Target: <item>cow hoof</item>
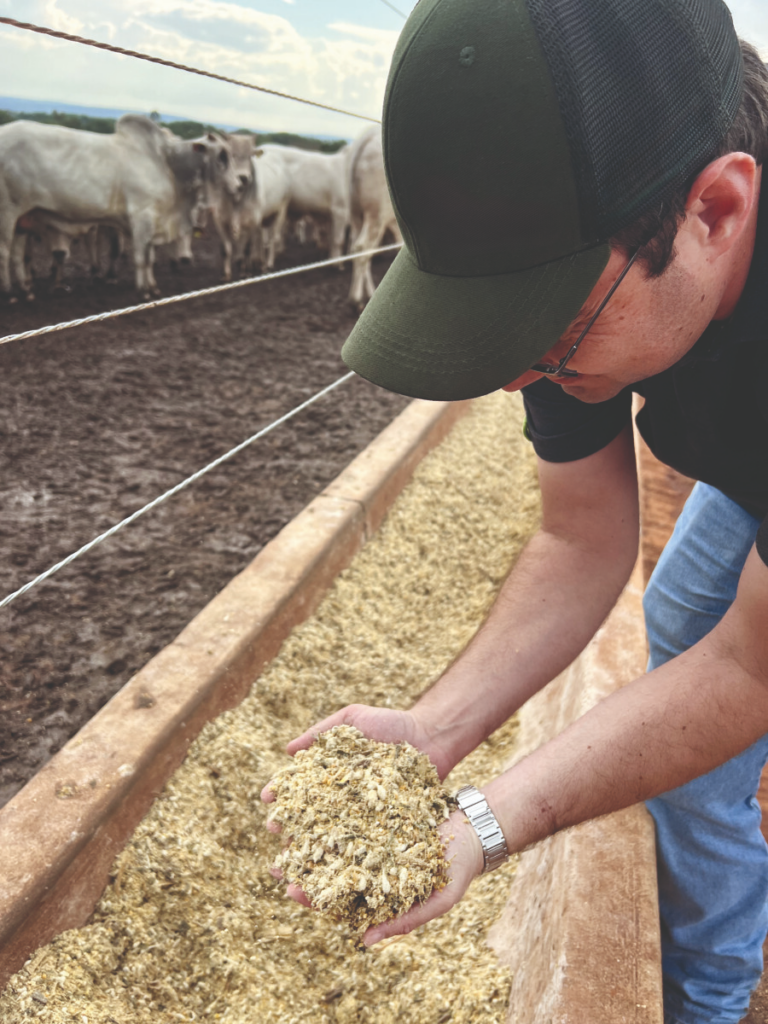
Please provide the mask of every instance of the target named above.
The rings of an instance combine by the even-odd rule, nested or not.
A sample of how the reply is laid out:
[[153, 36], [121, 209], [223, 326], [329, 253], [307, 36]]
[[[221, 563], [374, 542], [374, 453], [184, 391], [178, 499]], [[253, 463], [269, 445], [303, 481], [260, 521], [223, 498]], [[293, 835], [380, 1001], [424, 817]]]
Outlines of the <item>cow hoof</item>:
[[182, 257], [180, 261], [181, 265], [185, 267], [188, 267], [192, 265], [192, 259], [189, 257]]
[[25, 293], [25, 301], [30, 302], [36, 301], [35, 300], [35, 296], [33, 292], [29, 291]]

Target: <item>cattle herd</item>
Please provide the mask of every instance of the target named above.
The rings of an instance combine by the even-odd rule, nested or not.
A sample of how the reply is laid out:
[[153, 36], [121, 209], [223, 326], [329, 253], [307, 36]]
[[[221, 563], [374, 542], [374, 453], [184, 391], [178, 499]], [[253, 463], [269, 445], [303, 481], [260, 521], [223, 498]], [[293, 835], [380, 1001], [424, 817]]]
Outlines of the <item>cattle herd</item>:
[[[385, 181], [380, 128], [374, 125], [333, 155], [273, 144], [257, 147], [252, 136], [214, 132], [186, 142], [144, 116], [129, 114], [118, 119], [114, 134], [109, 135], [21, 120], [0, 127], [0, 296], [13, 301], [18, 295], [32, 299], [31, 246], [42, 245], [52, 254], [54, 279], [58, 282], [73, 239], [83, 236], [94, 273], [98, 272], [100, 247], [105, 237], [109, 246], [108, 278], [115, 276], [117, 259], [125, 249], [133, 255], [136, 288], [143, 299], [159, 294], [153, 271], [155, 246], [172, 245], [172, 259], [187, 262], [193, 258], [193, 238], [210, 220], [221, 242], [223, 280], [271, 269], [291, 226], [304, 233], [326, 226], [329, 257], [377, 248], [388, 229], [401, 241]], [[349, 300], [360, 307], [374, 292], [369, 256], [354, 260]]]

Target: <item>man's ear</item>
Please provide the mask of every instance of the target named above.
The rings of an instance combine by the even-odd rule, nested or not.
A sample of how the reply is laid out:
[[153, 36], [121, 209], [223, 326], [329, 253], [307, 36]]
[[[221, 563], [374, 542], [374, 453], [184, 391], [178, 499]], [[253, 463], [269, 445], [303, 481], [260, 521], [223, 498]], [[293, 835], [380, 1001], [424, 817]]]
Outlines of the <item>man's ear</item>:
[[718, 256], [726, 253], [741, 236], [750, 220], [759, 187], [759, 175], [755, 160], [751, 155], [740, 152], [732, 152], [712, 161], [696, 178], [689, 192], [686, 204], [686, 227], [699, 244], [710, 250], [711, 255]]

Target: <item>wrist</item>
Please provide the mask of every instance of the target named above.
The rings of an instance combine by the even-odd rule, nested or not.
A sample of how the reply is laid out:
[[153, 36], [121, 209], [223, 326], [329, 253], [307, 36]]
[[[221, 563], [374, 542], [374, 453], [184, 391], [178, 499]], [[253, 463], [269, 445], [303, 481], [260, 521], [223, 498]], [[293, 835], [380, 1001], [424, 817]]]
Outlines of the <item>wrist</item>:
[[483, 874], [484, 868], [484, 855], [482, 845], [478, 835], [469, 822], [464, 812], [459, 809], [452, 812], [449, 818], [441, 827], [441, 831], [445, 837], [447, 846], [446, 852], [450, 859], [451, 852], [455, 852], [459, 847], [467, 851], [464, 855], [465, 862], [470, 866], [471, 875], [466, 884], [473, 879]]
[[435, 722], [433, 717], [420, 711], [417, 704], [408, 713], [411, 717], [418, 741], [413, 744], [429, 757], [436, 769], [441, 780], [445, 778], [456, 764], [458, 759], [453, 759], [449, 750], [441, 740], [442, 730]]
[[510, 853], [520, 853], [558, 831], [563, 826], [558, 822], [557, 811], [549, 792], [540, 785], [538, 776], [541, 772], [539, 761], [542, 748], [494, 779], [482, 788], [486, 797], [490, 803], [505, 835]]
[[500, 825], [485, 796], [473, 786], [464, 786], [455, 794], [460, 810], [477, 836], [482, 852], [483, 859], [481, 873], [492, 871], [506, 862], [510, 856], [506, 839]]

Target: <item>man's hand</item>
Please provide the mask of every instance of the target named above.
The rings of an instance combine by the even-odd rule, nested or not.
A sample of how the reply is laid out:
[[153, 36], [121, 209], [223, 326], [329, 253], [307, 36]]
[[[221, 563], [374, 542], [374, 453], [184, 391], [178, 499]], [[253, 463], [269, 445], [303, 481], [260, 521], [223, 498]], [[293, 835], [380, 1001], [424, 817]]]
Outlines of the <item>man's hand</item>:
[[[462, 811], [458, 810], [438, 828], [445, 845], [445, 855], [448, 862], [448, 883], [443, 890], [434, 890], [432, 894], [423, 904], [417, 903], [401, 916], [368, 929], [362, 941], [369, 947], [386, 938], [397, 935], [405, 935], [421, 925], [446, 913], [462, 898], [473, 879], [483, 872], [484, 859], [480, 840]], [[287, 888], [287, 895], [304, 906], [311, 907], [310, 902], [301, 888], [291, 883]], [[270, 871], [276, 879], [282, 877], [282, 872], [274, 866]]]
[[[369, 739], [390, 743], [407, 742], [430, 757], [442, 780], [450, 767], [432, 746], [430, 737], [425, 729], [411, 712], [372, 707], [360, 704], [355, 704], [346, 707], [314, 725], [304, 733], [290, 742], [287, 747], [287, 753], [292, 756], [300, 750], [309, 748], [320, 733], [342, 724], [355, 726]], [[268, 803], [274, 801], [274, 795], [268, 782], [261, 794], [261, 799]], [[276, 826], [271, 830], [279, 831]]]
[[368, 929], [362, 941], [369, 947], [388, 937], [408, 934], [416, 928], [448, 912], [464, 895], [473, 879], [483, 872], [484, 858], [481, 843], [474, 829], [468, 822], [463, 811], [457, 810], [438, 829], [445, 843], [445, 855], [448, 862], [448, 884], [441, 890], [433, 890], [431, 895], [423, 904], [417, 903], [403, 915]]

